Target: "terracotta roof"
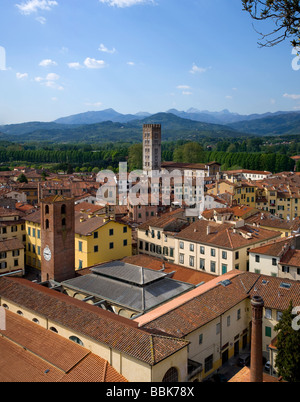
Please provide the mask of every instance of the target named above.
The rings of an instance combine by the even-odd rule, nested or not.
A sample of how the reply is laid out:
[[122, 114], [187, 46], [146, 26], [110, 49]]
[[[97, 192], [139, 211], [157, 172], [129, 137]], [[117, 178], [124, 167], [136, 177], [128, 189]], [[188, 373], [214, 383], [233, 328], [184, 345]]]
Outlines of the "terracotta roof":
[[[246, 366], [245, 366], [227, 382], [234, 382], [242, 383], [240, 382], [246, 383], [250, 382], [250, 368]], [[265, 373], [263, 373], [263, 382], [283, 382], [283, 381], [277, 378]]]
[[142, 330], [138, 328], [137, 324], [131, 320], [121, 317], [95, 306], [85, 303], [53, 290], [21, 278], [14, 278], [2, 277], [0, 280], [0, 296], [23, 307], [32, 311], [64, 326], [70, 328], [77, 333], [91, 338], [96, 342], [104, 343], [108, 347], [117, 350], [149, 365], [154, 365], [187, 346], [188, 342], [171, 337], [163, 337], [157, 338], [158, 336]]
[[258, 295], [263, 298], [265, 307], [282, 311], [286, 310], [288, 308], [291, 301], [293, 302], [293, 306], [300, 306], [300, 282], [283, 278], [273, 277], [261, 275], [250, 292], [250, 296]]
[[81, 202], [83, 203], [76, 204], [75, 207], [75, 211], [79, 212], [82, 211], [88, 213], [95, 213], [100, 211], [104, 211], [105, 213], [105, 207], [100, 205], [97, 205], [86, 202]]
[[[161, 330], [173, 336], [184, 337], [195, 330], [211, 321], [227, 311], [249, 296], [248, 292], [255, 283], [258, 277], [256, 274], [244, 273], [240, 273], [235, 271], [214, 279], [206, 284], [199, 287], [180, 297], [169, 303], [169, 306], [165, 305], [135, 320], [144, 328]], [[226, 279], [231, 281], [228, 286], [223, 286], [220, 282]]]
[[69, 381], [76, 382], [107, 382], [112, 381], [123, 382], [127, 380], [122, 376], [103, 359], [93, 354], [88, 350], [81, 346], [60, 336], [53, 332], [16, 314], [6, 311], [6, 329], [1, 331], [0, 344], [0, 375], [1, 381], [10, 382], [65, 382]]
[[295, 250], [295, 249], [293, 250], [289, 250], [282, 258], [280, 262], [280, 264], [285, 265], [287, 265], [295, 267], [300, 268], [300, 250]]
[[[233, 249], [239, 248], [254, 244], [259, 242], [271, 240], [282, 235], [278, 232], [260, 228], [254, 228], [248, 225], [236, 228], [234, 224], [228, 223], [221, 224], [211, 221], [198, 220], [190, 225], [175, 236], [176, 238], [193, 242], [208, 244], [212, 246]], [[209, 227], [210, 232], [208, 235], [207, 231]]]
[[1, 240], [0, 243], [0, 252], [5, 252], [14, 250], [19, 249], [24, 249], [24, 247], [23, 243], [19, 240], [15, 238], [11, 238], [13, 239], [9, 239]]
[[165, 228], [165, 227], [178, 219], [186, 219], [184, 214], [184, 210], [185, 209], [181, 208], [179, 209], [175, 209], [175, 210], [164, 213], [161, 215], [150, 219], [144, 223], [140, 225], [138, 229], [147, 230], [149, 229], [149, 227]]
[[280, 257], [281, 255], [284, 251], [285, 246], [287, 245], [289, 246], [294, 240], [293, 236], [288, 238], [281, 238], [273, 242], [267, 244], [263, 246], [254, 248], [250, 250], [251, 253], [256, 254], [260, 254], [272, 256], [276, 257]]
[[41, 222], [41, 213], [40, 209], [39, 209], [34, 212], [30, 214], [29, 214], [23, 218], [26, 221], [40, 224]]

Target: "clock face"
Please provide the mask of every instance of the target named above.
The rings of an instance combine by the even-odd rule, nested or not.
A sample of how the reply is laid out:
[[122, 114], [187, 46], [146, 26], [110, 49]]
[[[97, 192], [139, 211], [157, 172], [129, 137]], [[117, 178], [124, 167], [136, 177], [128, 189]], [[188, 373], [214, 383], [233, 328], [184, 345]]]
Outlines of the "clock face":
[[43, 255], [46, 261], [50, 261], [51, 259], [51, 255], [52, 257], [51, 251], [49, 247], [50, 246], [47, 246], [44, 248]]

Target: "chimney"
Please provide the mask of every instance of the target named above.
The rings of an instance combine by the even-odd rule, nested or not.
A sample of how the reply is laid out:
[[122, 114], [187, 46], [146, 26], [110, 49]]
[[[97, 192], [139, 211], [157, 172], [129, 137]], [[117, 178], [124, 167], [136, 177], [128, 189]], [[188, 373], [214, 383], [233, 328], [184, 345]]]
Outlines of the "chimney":
[[252, 323], [251, 346], [251, 354], [250, 377], [250, 382], [263, 382], [263, 367], [262, 344], [262, 327], [263, 311], [264, 303], [263, 299], [259, 296], [254, 296], [251, 301], [252, 309]]

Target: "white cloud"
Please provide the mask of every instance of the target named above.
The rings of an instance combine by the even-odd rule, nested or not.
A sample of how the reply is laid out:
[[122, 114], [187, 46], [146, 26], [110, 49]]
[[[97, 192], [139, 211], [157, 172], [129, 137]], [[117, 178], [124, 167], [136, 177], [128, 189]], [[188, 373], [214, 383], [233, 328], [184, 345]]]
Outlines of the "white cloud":
[[36, 18], [36, 21], [40, 22], [43, 26], [46, 22], [46, 18], [41, 16], [40, 16]]
[[298, 100], [300, 99], [300, 95], [294, 94], [289, 94], [285, 93], [283, 96], [283, 97], [288, 98], [294, 100]]
[[116, 52], [116, 49], [114, 48], [110, 50], [103, 44], [100, 44], [98, 51], [99, 49], [99, 51], [112, 54]]
[[188, 96], [192, 95], [192, 92], [188, 91], [184, 91], [183, 90], [182, 95]]
[[16, 73], [16, 78], [19, 79], [24, 79], [28, 78], [28, 74], [26, 73]]
[[228, 95], [224, 98], [229, 99], [233, 99], [233, 96], [229, 95]]
[[108, 4], [110, 6], [120, 7], [121, 8], [133, 6], [143, 4], [155, 3], [154, 2], [153, 0], [99, 0], [100, 3]]
[[198, 66], [194, 63], [190, 71], [191, 74], [201, 73], [205, 73], [208, 69], [209, 68], [203, 68]]
[[50, 59], [44, 59], [46, 60], [42, 60], [39, 64], [39, 66], [46, 67], [53, 66], [57, 66], [57, 63], [54, 61]]
[[131, 66], [135, 66], [135, 63], [131, 61], [129, 61], [128, 60], [127, 65]]
[[46, 76], [46, 80], [49, 81], [56, 81], [60, 78], [58, 74], [52, 73], [50, 73]]
[[77, 70], [83, 68], [83, 66], [81, 66], [79, 62], [70, 62], [72, 63], [68, 63], [68, 67], [71, 69], [73, 69]]
[[190, 89], [190, 86], [186, 85], [179, 85], [178, 84], [177, 89], [181, 89], [185, 90]]
[[107, 65], [106, 64], [103, 60], [98, 60], [91, 58], [86, 58], [84, 62], [84, 64], [87, 68], [92, 69], [96, 69], [103, 68]]
[[58, 5], [57, 1], [53, 0], [28, 0], [25, 2], [20, 3], [22, 4], [16, 4], [16, 6], [22, 14], [27, 15], [40, 11], [49, 11], [51, 10], [53, 6], [57, 6]]

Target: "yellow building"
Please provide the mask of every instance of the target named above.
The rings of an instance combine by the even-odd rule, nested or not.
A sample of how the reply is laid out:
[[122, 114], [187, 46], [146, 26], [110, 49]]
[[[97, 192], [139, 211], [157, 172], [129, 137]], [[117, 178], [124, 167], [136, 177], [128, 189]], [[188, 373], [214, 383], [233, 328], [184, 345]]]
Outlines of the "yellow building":
[[[132, 251], [131, 228], [127, 225], [118, 222], [109, 218], [101, 217], [90, 214], [75, 212], [75, 268], [80, 269], [109, 261], [123, 258], [132, 255]], [[40, 220], [40, 211], [36, 211], [25, 218], [26, 224], [26, 265], [39, 269], [41, 268], [41, 243]]]
[[15, 273], [20, 271], [20, 274], [24, 275], [24, 245], [20, 240], [16, 239], [8, 239], [0, 241], [0, 275], [14, 272]]
[[256, 192], [257, 186], [247, 181], [243, 181], [231, 182], [227, 180], [221, 180], [216, 182], [214, 186], [208, 188], [207, 193], [213, 195], [224, 194], [226, 193], [232, 197], [231, 200], [232, 204], [242, 205], [246, 205], [255, 208], [256, 206]]
[[132, 255], [132, 242], [131, 229], [129, 226], [106, 217], [101, 217], [79, 213], [75, 213], [75, 263], [76, 269], [80, 269], [102, 263], [123, 258]]
[[13, 239], [17, 239], [25, 244], [26, 239], [25, 238], [25, 222], [22, 218], [22, 214], [20, 211], [11, 209], [0, 208], [0, 240]]

